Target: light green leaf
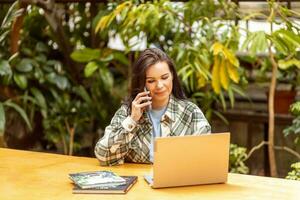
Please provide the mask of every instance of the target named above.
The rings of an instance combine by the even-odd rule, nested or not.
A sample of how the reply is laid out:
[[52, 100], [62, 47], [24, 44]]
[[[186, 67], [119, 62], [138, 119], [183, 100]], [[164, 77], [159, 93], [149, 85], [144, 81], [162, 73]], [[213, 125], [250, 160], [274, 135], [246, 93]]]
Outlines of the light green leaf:
[[286, 30], [280, 29], [282, 30], [278, 30], [276, 33], [278, 34], [287, 41], [291, 43], [297, 47], [300, 47], [300, 36], [296, 34], [292, 31]]
[[295, 58], [285, 61], [286, 60], [279, 60], [278, 62], [278, 66], [279, 68], [284, 70], [288, 69], [293, 66], [295, 66], [300, 69], [300, 60], [298, 60]]
[[71, 55], [71, 57], [74, 61], [81, 62], [88, 62], [99, 58], [100, 56], [100, 50], [98, 49], [94, 49], [87, 48], [83, 49], [74, 51]]
[[0, 102], [0, 137], [3, 136], [5, 127], [5, 121], [6, 121], [5, 117], [5, 113], [3, 104]]
[[90, 62], [85, 66], [84, 73], [85, 77], [90, 77], [99, 67], [97, 63], [95, 62]]
[[114, 60], [114, 58], [113, 54], [109, 54], [109, 55], [105, 57], [100, 59], [102, 62], [108, 62], [112, 60], [113, 58]]
[[27, 79], [25, 75], [16, 74], [15, 73], [13, 77], [15, 82], [21, 89], [26, 89], [28, 84]]

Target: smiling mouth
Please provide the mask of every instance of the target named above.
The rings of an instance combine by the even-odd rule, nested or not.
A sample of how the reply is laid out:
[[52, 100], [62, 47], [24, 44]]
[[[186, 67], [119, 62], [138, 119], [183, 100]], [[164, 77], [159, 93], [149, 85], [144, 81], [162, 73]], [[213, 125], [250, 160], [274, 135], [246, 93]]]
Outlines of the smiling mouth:
[[165, 91], [161, 91], [163, 92], [156, 92], [154, 93], [159, 95], [165, 93]]

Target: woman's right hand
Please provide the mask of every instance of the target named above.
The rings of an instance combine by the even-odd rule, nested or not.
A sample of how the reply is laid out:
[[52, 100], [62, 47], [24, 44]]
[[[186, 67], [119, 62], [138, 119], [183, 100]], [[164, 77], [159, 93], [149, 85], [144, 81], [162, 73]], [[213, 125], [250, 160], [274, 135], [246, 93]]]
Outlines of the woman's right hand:
[[148, 91], [143, 91], [145, 92], [138, 93], [134, 100], [132, 101], [131, 112], [131, 118], [136, 122], [140, 119], [144, 111], [147, 107], [148, 106], [152, 104], [152, 100], [151, 102], [152, 97], [149, 96], [150, 92]]

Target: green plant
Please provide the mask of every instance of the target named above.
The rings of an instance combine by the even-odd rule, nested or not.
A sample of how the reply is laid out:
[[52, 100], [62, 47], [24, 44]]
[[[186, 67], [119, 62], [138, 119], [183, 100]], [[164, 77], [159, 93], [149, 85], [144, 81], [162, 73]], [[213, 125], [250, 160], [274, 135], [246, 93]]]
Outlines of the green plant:
[[[299, 24], [293, 22], [293, 19], [289, 16], [295, 15], [300, 17], [300, 14], [294, 11], [288, 9], [273, 0], [268, 1], [269, 5], [269, 16], [262, 13], [253, 13], [249, 16], [245, 17], [246, 20], [253, 17], [257, 16], [264, 17], [266, 21], [270, 23], [271, 27], [271, 32], [267, 33], [263, 31], [250, 32], [249, 30], [247, 33], [247, 37], [243, 45], [243, 49], [247, 49], [248, 52], [253, 56], [259, 53], [263, 52], [267, 52], [272, 68], [270, 85], [269, 89], [268, 104], [269, 119], [268, 140], [268, 150], [269, 154], [270, 168], [271, 176], [277, 176], [276, 162], [275, 158], [274, 145], [274, 126], [275, 122], [274, 117], [274, 100], [276, 84], [277, 80], [278, 68], [282, 68], [295, 65], [298, 66], [298, 50], [300, 46], [300, 29]], [[275, 31], [273, 29], [273, 24], [280, 24], [282, 27]], [[295, 70], [299, 70], [296, 67]]]
[[285, 136], [287, 136], [291, 134], [294, 134], [296, 136], [294, 142], [296, 143], [294, 144], [300, 145], [300, 101], [298, 101], [290, 106], [290, 111], [295, 117], [292, 122], [292, 125], [291, 125], [285, 129], [284, 130], [283, 132]]
[[292, 171], [290, 171], [286, 177], [286, 179], [295, 180], [296, 180], [300, 181], [300, 162], [296, 162], [298, 163], [294, 163], [291, 165]]
[[[20, 15], [23, 10], [17, 8], [17, 3], [15, 2], [8, 10], [1, 23], [0, 30], [0, 84], [7, 83], [11, 80], [12, 76], [12, 72], [11, 67], [9, 62], [14, 59], [16, 55], [9, 57], [9, 54], [7, 46], [8, 44], [8, 38], [10, 31], [11, 25], [14, 19]], [[6, 119], [5, 114], [10, 108], [14, 109], [22, 118], [25, 122], [29, 129], [31, 130], [32, 128], [31, 124], [25, 111], [22, 107], [19, 106], [20, 102], [20, 98], [8, 99], [4, 98], [0, 91], [0, 139], [2, 140], [5, 130]], [[1, 141], [1, 146], [6, 144], [2, 141]], [[0, 87], [1, 90], [5, 88]]]
[[[229, 22], [237, 17], [237, 8], [235, 4], [224, 0], [212, 1], [204, 1], [194, 0], [183, 3], [175, 3], [164, 0], [151, 2], [139, 3], [135, 1], [126, 1], [119, 4], [115, 3], [111, 4], [111, 12], [107, 13], [96, 19], [95, 30], [101, 35], [109, 32], [120, 36], [127, 52], [136, 44], [131, 42], [132, 38], [147, 39], [147, 46], [155, 45], [165, 50], [174, 60], [176, 64], [178, 73], [181, 79], [187, 94], [190, 97], [197, 103], [206, 103], [203, 110], [209, 119], [213, 114], [221, 115], [212, 109], [213, 102], [220, 101], [224, 109], [226, 108], [224, 92], [227, 92], [232, 106], [234, 105], [234, 93], [244, 94], [240, 86], [245, 84], [238, 61], [235, 55], [238, 45], [239, 34], [238, 29], [234, 24]], [[213, 90], [216, 95], [210, 95], [207, 99], [207, 94], [212, 92]], [[225, 22], [223, 19], [229, 19]]]
[[247, 174], [249, 173], [249, 169], [244, 163], [247, 158], [246, 148], [242, 147], [237, 146], [239, 145], [234, 144], [230, 144], [229, 159], [229, 171], [235, 173]]

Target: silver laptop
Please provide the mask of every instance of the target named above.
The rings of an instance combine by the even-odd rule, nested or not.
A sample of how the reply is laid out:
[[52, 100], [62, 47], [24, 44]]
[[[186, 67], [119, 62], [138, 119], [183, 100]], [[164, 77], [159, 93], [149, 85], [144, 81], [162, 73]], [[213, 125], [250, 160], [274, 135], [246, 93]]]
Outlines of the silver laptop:
[[204, 134], [196, 136], [184, 136], [166, 137], [156, 138], [154, 145], [154, 152], [153, 175], [148, 175], [144, 176], [145, 180], [154, 188], [170, 187], [194, 185], [204, 184], [223, 183], [227, 181], [229, 159], [229, 155], [230, 133], [224, 133]]

